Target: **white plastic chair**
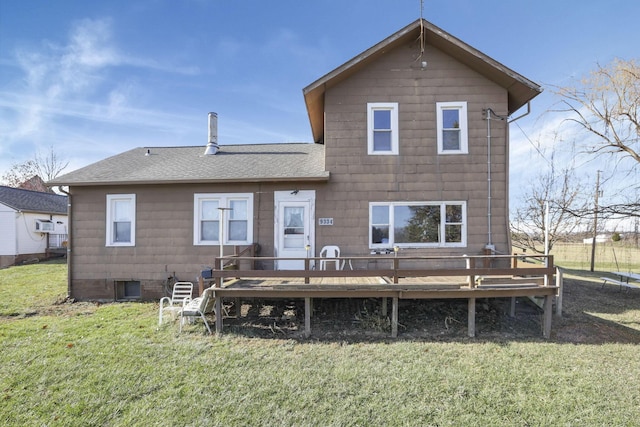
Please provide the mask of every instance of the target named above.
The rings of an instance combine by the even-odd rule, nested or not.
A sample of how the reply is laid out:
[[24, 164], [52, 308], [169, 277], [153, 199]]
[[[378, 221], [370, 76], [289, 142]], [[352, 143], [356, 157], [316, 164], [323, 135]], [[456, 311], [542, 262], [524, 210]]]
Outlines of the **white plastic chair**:
[[329, 246], [325, 246], [321, 249], [320, 253], [320, 257], [325, 258], [325, 259], [320, 260], [320, 270], [326, 270], [327, 263], [335, 262], [335, 270], [341, 270], [344, 265], [344, 260], [341, 267], [339, 259], [336, 259], [340, 257], [340, 249], [338, 246], [330, 245]]
[[165, 311], [170, 313], [173, 320], [182, 308], [184, 301], [190, 301], [192, 297], [193, 287], [193, 283], [189, 282], [176, 282], [174, 285], [171, 297], [164, 297], [160, 299], [159, 318], [159, 327], [163, 321], [163, 316]]
[[180, 312], [181, 319], [180, 320], [180, 333], [182, 330], [182, 326], [186, 320], [195, 320], [198, 316], [202, 319], [209, 334], [212, 334], [211, 329], [205, 315], [214, 311], [214, 305], [215, 301], [214, 292], [214, 288], [211, 287], [204, 290], [202, 296], [189, 301], [184, 301], [183, 306]]

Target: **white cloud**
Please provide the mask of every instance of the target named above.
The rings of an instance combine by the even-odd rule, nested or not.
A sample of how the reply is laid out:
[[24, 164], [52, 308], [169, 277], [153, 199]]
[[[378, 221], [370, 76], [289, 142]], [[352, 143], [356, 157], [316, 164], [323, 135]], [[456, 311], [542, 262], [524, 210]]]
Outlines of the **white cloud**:
[[[134, 79], [113, 79], [123, 66], [184, 75], [194, 75], [199, 73], [199, 68], [192, 66], [178, 66], [149, 57], [126, 53], [114, 40], [112, 19], [101, 19], [84, 19], [77, 22], [71, 27], [65, 43], [42, 41], [38, 48], [19, 49], [14, 52], [14, 63], [4, 59], [2, 67], [12, 67], [20, 71], [21, 79], [15, 78], [0, 88], [0, 171], [8, 169], [11, 163], [22, 162], [30, 158], [42, 146], [48, 147], [54, 142], [69, 147], [68, 138], [80, 144], [90, 144], [95, 134], [95, 130], [108, 124], [115, 127], [151, 129], [173, 135], [186, 131], [193, 122], [178, 114], [170, 114], [138, 106], [141, 92], [147, 90]], [[69, 150], [75, 154], [83, 150]], [[125, 138], [115, 138], [119, 142]], [[112, 147], [116, 145], [103, 142]]]

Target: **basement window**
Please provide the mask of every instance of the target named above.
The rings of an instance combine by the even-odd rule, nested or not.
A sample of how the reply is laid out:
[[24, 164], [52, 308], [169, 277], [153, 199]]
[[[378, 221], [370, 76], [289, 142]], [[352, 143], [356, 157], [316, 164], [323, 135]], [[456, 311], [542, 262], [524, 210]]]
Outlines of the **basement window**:
[[141, 286], [139, 281], [131, 280], [127, 281], [115, 281], [116, 293], [116, 300], [120, 301], [124, 301], [137, 300], [141, 299]]

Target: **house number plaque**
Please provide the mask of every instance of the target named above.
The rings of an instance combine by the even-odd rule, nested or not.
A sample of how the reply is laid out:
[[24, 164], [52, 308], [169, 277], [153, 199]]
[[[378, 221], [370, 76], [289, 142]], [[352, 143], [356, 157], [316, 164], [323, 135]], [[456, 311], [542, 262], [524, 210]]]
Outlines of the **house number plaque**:
[[333, 224], [333, 218], [319, 218], [319, 225], [322, 226], [332, 226]]

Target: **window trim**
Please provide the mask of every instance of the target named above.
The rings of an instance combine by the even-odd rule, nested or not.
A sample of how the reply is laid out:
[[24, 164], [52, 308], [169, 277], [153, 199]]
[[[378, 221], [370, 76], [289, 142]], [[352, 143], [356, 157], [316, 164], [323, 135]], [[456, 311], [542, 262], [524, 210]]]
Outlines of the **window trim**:
[[194, 207], [193, 212], [194, 216], [193, 231], [193, 244], [196, 246], [209, 246], [220, 245], [220, 229], [218, 240], [201, 240], [201, 219], [200, 217], [202, 201], [217, 201], [219, 206], [225, 208], [229, 208], [231, 201], [246, 201], [247, 205], [247, 240], [231, 240], [228, 238], [229, 226], [231, 219], [227, 212], [225, 212], [224, 219], [225, 226], [224, 229], [225, 233], [222, 244], [227, 245], [248, 245], [253, 243], [253, 193], [194, 193]]
[[[367, 147], [369, 155], [399, 155], [399, 133], [398, 110], [398, 102], [389, 102], [381, 103], [380, 101], [375, 103], [367, 103]], [[386, 110], [390, 111], [391, 129], [391, 150], [385, 151], [376, 151], [374, 148], [374, 110]]]
[[[468, 154], [468, 126], [467, 101], [458, 101], [456, 102], [437, 102], [436, 105], [437, 141], [437, 151], [439, 155], [458, 154]], [[459, 110], [460, 126], [460, 149], [456, 150], [445, 150], [443, 146], [444, 143], [443, 138], [443, 111], [449, 109], [455, 109]]]
[[[369, 208], [368, 233], [369, 249], [387, 249], [396, 246], [400, 248], [458, 248], [467, 246], [467, 201], [452, 201], [451, 200], [438, 202], [415, 202], [411, 201], [393, 202], [369, 202]], [[439, 225], [439, 242], [435, 243], [395, 243], [395, 215], [394, 206], [439, 206], [441, 221]], [[384, 206], [389, 209], [389, 238], [387, 243], [373, 243], [372, 238], [372, 231], [373, 207]], [[457, 223], [446, 223], [446, 207], [452, 205], [462, 206], [461, 238], [461, 242], [445, 242], [446, 224], [459, 224]]]
[[[108, 247], [130, 247], [135, 246], [136, 236], [136, 194], [106, 194], [106, 236], [105, 245]], [[130, 202], [130, 212], [129, 212], [131, 221], [130, 240], [129, 242], [116, 242], [113, 235], [114, 229], [115, 202], [124, 200]]]

